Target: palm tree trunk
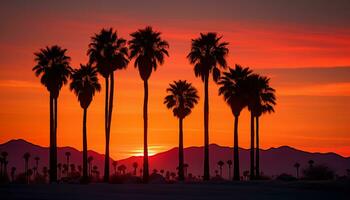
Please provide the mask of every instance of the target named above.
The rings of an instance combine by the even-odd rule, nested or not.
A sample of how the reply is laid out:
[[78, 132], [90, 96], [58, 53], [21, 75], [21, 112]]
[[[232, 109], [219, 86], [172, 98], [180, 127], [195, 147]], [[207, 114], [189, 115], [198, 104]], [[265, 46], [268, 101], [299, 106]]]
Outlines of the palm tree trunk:
[[234, 129], [234, 156], [233, 161], [234, 159], [234, 173], [233, 180], [235, 180], [239, 181], [240, 180], [240, 176], [239, 159], [239, 154], [238, 137], [238, 122], [239, 116], [235, 116]]
[[255, 172], [254, 169], [254, 137], [255, 133], [254, 128], [255, 124], [254, 126], [254, 116], [252, 111], [251, 113], [251, 139], [250, 156], [250, 179], [253, 180], [255, 176], [254, 173]]
[[[57, 182], [57, 170], [55, 170], [57, 166], [56, 165], [57, 161], [56, 138], [55, 129], [54, 110], [54, 98], [52, 94], [50, 94], [50, 154], [49, 152], [50, 156], [50, 166], [49, 166], [51, 170], [50, 171], [50, 183], [55, 182]], [[27, 173], [26, 171], [26, 175], [27, 177]]]
[[108, 146], [108, 148], [106, 151], [108, 151], [108, 158], [106, 164], [106, 166], [109, 168], [104, 170], [106, 170], [105, 173], [104, 181], [107, 182], [109, 182], [110, 170], [110, 164], [109, 151], [109, 146], [110, 136], [111, 127], [112, 115], [113, 107], [114, 89], [114, 72], [112, 72], [110, 76], [110, 91], [108, 106], [109, 106], [108, 117], [107, 134], [108, 132], [108, 145], [105, 146]]
[[87, 108], [84, 108], [83, 119], [83, 182], [86, 183], [88, 179], [88, 175], [87, 162], [87, 131], [86, 127], [87, 115]]
[[208, 84], [209, 78], [207, 74], [205, 77], [204, 83], [205, 81], [205, 90], [204, 109], [204, 177], [203, 177], [205, 181], [209, 180], [210, 179], [209, 168], [209, 127], [208, 121], [209, 117], [209, 110], [208, 89]]
[[179, 153], [179, 173], [178, 171], [179, 179], [180, 181], [184, 181], [185, 177], [184, 176], [184, 160], [183, 143], [183, 120], [181, 117], [179, 120]]
[[255, 159], [256, 163], [255, 164], [256, 174], [255, 174], [257, 179], [259, 178], [260, 174], [260, 164], [259, 149], [259, 118], [257, 115], [256, 120], [256, 157]]
[[105, 153], [105, 157], [104, 174], [104, 181], [107, 182], [108, 182], [109, 178], [109, 142], [108, 125], [109, 116], [108, 111], [108, 105], [109, 87], [109, 77], [105, 78], [106, 85], [105, 108], [105, 134], [106, 140]]
[[148, 145], [147, 138], [148, 118], [147, 114], [148, 110], [147, 111], [148, 105], [148, 83], [146, 79], [144, 82], [144, 105], [143, 109], [144, 127], [144, 148], [143, 167], [143, 179], [144, 183], [146, 183], [148, 182], [149, 174], [148, 155]]

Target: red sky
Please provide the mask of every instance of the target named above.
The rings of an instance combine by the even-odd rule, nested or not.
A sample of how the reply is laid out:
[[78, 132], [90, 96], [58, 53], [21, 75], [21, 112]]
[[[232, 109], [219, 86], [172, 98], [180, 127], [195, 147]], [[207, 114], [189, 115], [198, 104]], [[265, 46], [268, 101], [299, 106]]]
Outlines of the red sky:
[[[120, 36], [128, 39], [131, 32], [149, 25], [162, 32], [162, 37], [170, 43], [170, 56], [150, 78], [149, 121], [149, 135], [150, 151], [154, 153], [168, 149], [177, 145], [177, 121], [162, 103], [167, 85], [174, 80], [187, 79], [195, 85], [203, 97], [203, 84], [194, 76], [193, 68], [186, 59], [190, 46], [191, 39], [197, 37], [200, 32], [214, 31], [222, 35], [224, 40], [230, 43], [229, 65], [242, 64], [271, 77], [273, 87], [277, 89], [278, 103], [275, 114], [263, 116], [261, 126], [261, 146], [265, 148], [287, 145], [309, 151], [329, 152], [333, 151], [344, 156], [350, 156], [349, 120], [350, 82], [350, 2], [341, 0], [335, 1], [320, 0], [316, 1], [282, 1], [267, 0], [264, 4], [256, 0], [245, 1], [241, 0], [232, 1], [224, 0], [215, 3], [210, 0], [165, 2], [156, 0], [147, 1], [95, 1], [87, 0], [82, 4], [77, 1], [48, 2], [44, 1], [14, 1], [0, 2], [0, 143], [15, 138], [22, 138], [47, 147], [49, 140], [49, 132], [48, 93], [31, 71], [34, 65], [33, 53], [46, 45], [58, 44], [68, 49], [68, 55], [72, 57], [72, 67], [87, 62], [86, 50], [91, 36], [102, 28], [114, 27]], [[116, 72], [115, 100], [111, 134], [111, 156], [117, 159], [138, 154], [142, 148], [142, 119], [143, 85], [132, 62], [126, 70]], [[66, 87], [61, 90], [59, 101], [58, 140], [59, 146], [71, 146], [81, 149], [82, 111], [74, 95]], [[217, 93], [217, 86], [211, 81], [210, 88], [210, 142], [232, 147], [233, 118], [228, 107]], [[88, 112], [88, 147], [102, 153], [104, 149], [103, 115], [104, 95], [103, 89], [95, 98]], [[203, 99], [184, 122], [185, 134], [185, 146], [203, 145]], [[240, 147], [249, 148], [249, 125], [248, 112], [244, 110], [240, 122]]]

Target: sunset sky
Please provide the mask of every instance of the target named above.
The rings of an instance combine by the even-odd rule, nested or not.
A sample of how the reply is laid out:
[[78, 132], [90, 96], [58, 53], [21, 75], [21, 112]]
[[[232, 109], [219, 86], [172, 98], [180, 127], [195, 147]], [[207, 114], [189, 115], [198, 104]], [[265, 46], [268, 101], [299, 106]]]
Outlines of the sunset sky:
[[[194, 76], [193, 68], [185, 57], [189, 52], [192, 38], [198, 37], [200, 32], [217, 32], [229, 44], [228, 65], [241, 64], [270, 77], [272, 86], [277, 90], [277, 100], [276, 113], [263, 116], [261, 120], [261, 145], [263, 149], [285, 145], [312, 152], [334, 152], [350, 157], [350, 1], [346, 0], [263, 0], [178, 0], [174, 1], [146, 0], [57, 1], [0, 1], [0, 143], [13, 139], [22, 138], [36, 144], [49, 146], [49, 94], [31, 70], [35, 64], [33, 53], [46, 46], [56, 44], [68, 49], [67, 53], [72, 59], [71, 65], [75, 68], [88, 60], [86, 53], [91, 36], [104, 28], [113, 27], [118, 31], [118, 35], [128, 40], [130, 33], [148, 25], [161, 32], [163, 38], [170, 43], [170, 56], [152, 75], [149, 81], [149, 142], [151, 155], [178, 146], [178, 121], [163, 104], [168, 84], [174, 80], [185, 79], [191, 82], [199, 90], [200, 100], [190, 116], [184, 120], [184, 146], [203, 146], [203, 82]], [[143, 84], [132, 62], [126, 70], [115, 72], [115, 93], [111, 135], [111, 156], [115, 159], [141, 154], [143, 145], [143, 121], [142, 117], [143, 95]], [[74, 94], [65, 86], [60, 93], [58, 109], [58, 145], [82, 149], [82, 111]], [[218, 94], [218, 86], [211, 80], [209, 93], [210, 111], [210, 143], [216, 143], [223, 146], [233, 146], [233, 117], [229, 108]], [[100, 76], [102, 91], [96, 95], [88, 111], [88, 147], [100, 153], [104, 153], [104, 82]], [[249, 148], [249, 113], [245, 109], [241, 116], [239, 127], [240, 147]]]

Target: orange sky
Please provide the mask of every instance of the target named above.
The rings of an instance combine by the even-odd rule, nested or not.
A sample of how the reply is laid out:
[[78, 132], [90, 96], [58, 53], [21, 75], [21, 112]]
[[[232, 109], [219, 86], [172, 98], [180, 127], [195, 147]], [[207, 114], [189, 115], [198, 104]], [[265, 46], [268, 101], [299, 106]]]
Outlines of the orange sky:
[[[301, 1], [294, 6], [301, 10], [290, 17], [274, 8], [257, 4], [246, 5], [240, 1], [232, 1], [244, 8], [253, 8], [246, 13], [232, 14], [223, 14], [227, 6], [227, 12], [238, 8], [227, 1], [221, 5], [211, 5], [208, 1], [204, 1], [202, 9], [196, 11], [191, 3], [182, 10], [178, 10], [181, 6], [168, 3], [151, 6], [155, 1], [149, 1], [151, 9], [131, 8], [130, 4], [124, 1], [115, 2], [105, 1], [99, 5], [89, 0], [84, 6], [74, 2], [69, 7], [67, 2], [59, 3], [20, 3], [16, 1], [0, 5], [0, 143], [15, 138], [22, 138], [47, 147], [49, 140], [49, 95], [31, 70], [34, 65], [33, 52], [46, 45], [58, 44], [68, 49], [68, 55], [72, 57], [72, 67], [87, 62], [86, 50], [91, 36], [105, 26], [117, 28], [119, 36], [129, 39], [129, 34], [137, 29], [150, 25], [162, 32], [162, 37], [170, 43], [170, 56], [165, 62], [152, 76], [149, 82], [149, 136], [150, 152], [156, 153], [176, 146], [178, 142], [178, 122], [162, 103], [169, 82], [179, 79], [187, 79], [197, 87], [202, 98], [204, 85], [194, 76], [193, 68], [186, 59], [190, 46], [190, 39], [198, 36], [200, 32], [215, 31], [222, 35], [224, 40], [230, 43], [229, 65], [239, 64], [250, 67], [272, 78], [272, 86], [277, 89], [278, 103], [275, 114], [264, 116], [261, 120], [261, 146], [265, 148], [288, 145], [305, 150], [325, 152], [333, 151], [344, 156], [350, 156], [349, 116], [350, 104], [350, 57], [350, 23], [344, 23], [344, 14], [338, 9], [339, 16], [332, 15], [326, 20], [322, 18], [322, 6], [316, 7], [309, 16], [304, 13], [311, 5], [303, 5]], [[118, 159], [141, 153], [143, 137], [142, 111], [143, 95], [143, 84], [132, 62], [126, 70], [116, 72], [115, 94], [111, 136], [111, 157]], [[81, 150], [82, 111], [73, 93], [64, 86], [59, 97], [58, 146], [72, 146]], [[218, 94], [216, 85], [211, 81], [210, 88], [210, 142], [232, 147], [233, 119], [230, 110]], [[97, 94], [88, 111], [88, 147], [99, 152], [104, 153], [104, 89], [101, 93]], [[184, 122], [185, 146], [203, 145], [203, 99], [200, 99], [199, 104]], [[240, 120], [240, 146], [245, 148], [249, 147], [249, 122], [248, 113], [245, 109]], [[279, 1], [285, 3], [280, 5], [289, 14], [296, 8], [288, 6], [287, 1]], [[208, 10], [211, 6], [214, 10], [214, 14]], [[350, 6], [338, 4], [342, 7]]]

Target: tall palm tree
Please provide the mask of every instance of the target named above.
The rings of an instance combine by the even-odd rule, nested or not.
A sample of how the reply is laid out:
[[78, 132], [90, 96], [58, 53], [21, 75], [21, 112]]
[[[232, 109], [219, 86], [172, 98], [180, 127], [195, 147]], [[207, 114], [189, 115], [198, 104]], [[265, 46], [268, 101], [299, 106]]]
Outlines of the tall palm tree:
[[247, 79], [249, 75], [253, 72], [248, 68], [241, 67], [240, 65], [236, 65], [234, 69], [230, 68], [228, 72], [224, 72], [224, 73], [219, 82], [220, 87], [219, 90], [219, 94], [223, 96], [225, 101], [229, 105], [234, 116], [234, 145], [233, 154], [234, 173], [233, 180], [239, 181], [240, 179], [239, 156], [238, 128], [238, 124], [239, 118], [241, 112], [247, 105]]
[[23, 159], [25, 160], [25, 172], [26, 182], [29, 183], [29, 173], [28, 175], [29, 167], [29, 160], [30, 156], [31, 156], [29, 152], [27, 152], [23, 155]]
[[294, 166], [296, 169], [296, 177], [299, 178], [299, 173], [300, 163], [296, 162], [294, 165]]
[[57, 110], [58, 112], [57, 104], [59, 93], [62, 86], [66, 84], [71, 73], [70, 58], [66, 54], [67, 49], [63, 49], [56, 45], [44, 48], [39, 50], [39, 52], [34, 53], [35, 57], [36, 66], [32, 69], [35, 73], [36, 76], [40, 77], [40, 82], [46, 87], [50, 94], [50, 162], [50, 182], [57, 182], [57, 122]]
[[[254, 146], [255, 128], [254, 119], [259, 117], [264, 113], [270, 112], [274, 112], [273, 105], [274, 107], [276, 99], [275, 96], [275, 90], [269, 86], [269, 78], [261, 76], [257, 74], [253, 74], [248, 77], [247, 82], [248, 97], [247, 100], [251, 118], [251, 136], [250, 159], [250, 179], [259, 178], [260, 173], [259, 160], [259, 155], [258, 145], [257, 146], [257, 151], [256, 165], [254, 168]], [[259, 143], [259, 139], [257, 134], [257, 145]], [[256, 124], [258, 129], [258, 121]], [[253, 170], [256, 169], [256, 172]]]
[[74, 92], [77, 97], [81, 107], [83, 110], [83, 176], [82, 178], [83, 182], [87, 182], [88, 178], [87, 159], [88, 159], [87, 152], [87, 131], [86, 127], [87, 119], [87, 110], [89, 106], [93, 99], [93, 97], [96, 91], [99, 92], [101, 88], [98, 80], [97, 73], [97, 69], [91, 66], [91, 63], [86, 65], [80, 65], [80, 68], [73, 71], [72, 77], [72, 81], [70, 84], [70, 90]]
[[209, 171], [209, 126], [209, 101], [208, 97], [209, 85], [209, 77], [210, 73], [212, 73], [214, 81], [217, 82], [220, 76], [220, 67], [225, 68], [227, 67], [226, 57], [228, 53], [228, 42], [221, 42], [222, 37], [218, 37], [216, 33], [209, 33], [205, 34], [201, 33], [199, 38], [193, 39], [192, 42], [191, 50], [187, 57], [189, 59], [190, 63], [194, 65], [194, 71], [196, 77], [200, 77], [204, 83], [204, 91], [205, 95], [204, 104], [204, 177], [203, 175], [204, 180], [209, 180], [210, 176]]
[[256, 108], [255, 112], [256, 132], [256, 157], [255, 162], [256, 160], [255, 166], [256, 172], [256, 177], [259, 178], [260, 176], [260, 157], [259, 136], [260, 138], [259, 131], [259, 119], [263, 114], [275, 112], [274, 107], [276, 104], [276, 100], [275, 91], [276, 90], [269, 86], [269, 79], [266, 77], [259, 76], [260, 82], [260, 90], [259, 95], [257, 101], [258, 102]]
[[110, 160], [109, 151], [110, 134], [111, 126], [113, 105], [114, 87], [114, 71], [124, 69], [126, 68], [129, 62], [128, 57], [128, 50], [126, 46], [126, 40], [122, 38], [118, 37], [117, 32], [111, 28], [109, 29], [102, 29], [100, 33], [96, 34], [91, 38], [91, 42], [89, 46], [88, 54], [90, 58], [90, 62], [96, 65], [98, 72], [102, 75], [105, 80], [106, 87], [105, 106], [105, 135], [106, 141], [105, 156], [104, 177], [104, 181], [107, 182], [109, 181], [109, 173], [110, 175], [109, 164]]
[[143, 173], [143, 181], [148, 182], [149, 175], [148, 152], [148, 113], [148, 80], [150, 77], [153, 70], [155, 71], [159, 65], [163, 65], [165, 55], [169, 56], [167, 49], [169, 48], [168, 42], [164, 40], [160, 37], [161, 33], [153, 30], [152, 27], [147, 27], [144, 29], [140, 29], [137, 31], [130, 34], [132, 38], [129, 42], [130, 55], [130, 59], [135, 59], [134, 66], [138, 69], [140, 76], [143, 81], [144, 85], [144, 103], [143, 108], [144, 130], [144, 140]]
[[222, 170], [224, 163], [221, 159], [220, 161], [217, 162], [219, 163], [217, 163], [219, 167], [220, 173], [220, 177], [222, 177]]
[[232, 164], [232, 160], [227, 160], [227, 162], [226, 162], [228, 166], [228, 178], [231, 179], [231, 167], [233, 163]]
[[66, 160], [67, 172], [66, 173], [68, 174], [66, 174], [68, 178], [69, 174], [69, 162], [71, 154], [69, 151], [67, 152], [65, 152]]
[[198, 102], [199, 96], [196, 88], [192, 86], [192, 84], [185, 81], [180, 80], [173, 83], [174, 84], [170, 84], [166, 91], [170, 94], [165, 97], [164, 102], [168, 109], [173, 109], [173, 115], [179, 119], [179, 153], [178, 151], [179, 158], [179, 171], [178, 169], [179, 180], [181, 181], [185, 180], [184, 167], [183, 132], [183, 119], [190, 114], [193, 108]]

